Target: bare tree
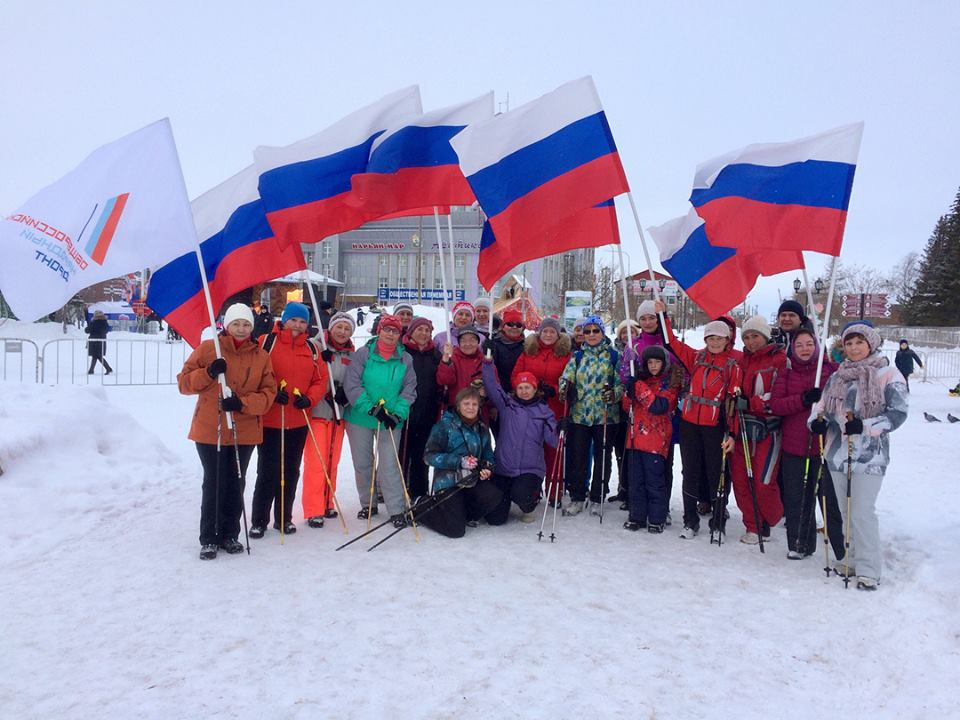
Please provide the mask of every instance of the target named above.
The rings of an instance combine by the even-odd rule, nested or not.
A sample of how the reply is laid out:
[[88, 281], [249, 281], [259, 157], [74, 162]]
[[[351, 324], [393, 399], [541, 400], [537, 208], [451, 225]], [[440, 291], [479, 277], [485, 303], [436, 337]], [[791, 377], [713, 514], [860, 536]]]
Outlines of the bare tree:
[[836, 288], [838, 293], [843, 294], [879, 293], [891, 291], [890, 278], [874, 268], [861, 264], [846, 264], [839, 262], [837, 269]]
[[901, 259], [892, 269], [888, 278], [888, 284], [898, 303], [906, 303], [913, 295], [920, 276], [920, 257], [918, 252], [910, 252]]

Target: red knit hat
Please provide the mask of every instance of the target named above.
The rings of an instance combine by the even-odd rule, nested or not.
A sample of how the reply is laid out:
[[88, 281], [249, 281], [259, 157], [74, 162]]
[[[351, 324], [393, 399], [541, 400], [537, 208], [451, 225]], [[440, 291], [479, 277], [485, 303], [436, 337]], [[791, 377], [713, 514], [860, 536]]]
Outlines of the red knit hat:
[[529, 372], [521, 372], [517, 377], [513, 387], [517, 387], [521, 384], [526, 383], [531, 385], [536, 388], [538, 386], [538, 382], [536, 377], [533, 373]]
[[523, 316], [521, 312], [515, 309], [508, 309], [501, 314], [501, 319], [503, 323], [513, 322], [514, 323], [523, 323]]
[[455, 303], [452, 309], [452, 315], [455, 316], [458, 312], [463, 311], [469, 311], [472, 321], [475, 317], [475, 311], [474, 306], [470, 303], [466, 301], [460, 301]]
[[379, 330], [388, 327], [392, 327], [402, 334], [403, 330], [402, 324], [399, 318], [394, 315], [382, 314], [379, 323]]

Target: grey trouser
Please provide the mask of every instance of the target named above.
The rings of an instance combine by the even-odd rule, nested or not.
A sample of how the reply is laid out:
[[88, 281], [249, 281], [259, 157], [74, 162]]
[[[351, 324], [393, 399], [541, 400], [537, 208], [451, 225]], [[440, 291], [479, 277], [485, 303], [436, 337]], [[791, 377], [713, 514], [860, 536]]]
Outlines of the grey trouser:
[[[849, 560], [850, 567], [855, 568], [857, 575], [873, 578], [879, 581], [881, 576], [881, 552], [879, 534], [879, 523], [875, 506], [883, 481], [883, 476], [870, 474], [854, 473], [852, 477], [851, 488], [850, 548], [851, 556]], [[847, 472], [831, 470], [833, 484], [844, 522], [844, 532], [847, 526]]]
[[[393, 441], [391, 443], [391, 433], [384, 425], [381, 430], [377, 451], [377, 467], [376, 482], [383, 496], [388, 513], [392, 515], [403, 513], [406, 509], [400, 472], [397, 462], [394, 447], [399, 448], [401, 436], [400, 425], [392, 431]], [[370, 501], [370, 497], [374, 455], [373, 450], [377, 430], [365, 428], [349, 422], [345, 425], [355, 471], [355, 479], [361, 507], [367, 507]]]

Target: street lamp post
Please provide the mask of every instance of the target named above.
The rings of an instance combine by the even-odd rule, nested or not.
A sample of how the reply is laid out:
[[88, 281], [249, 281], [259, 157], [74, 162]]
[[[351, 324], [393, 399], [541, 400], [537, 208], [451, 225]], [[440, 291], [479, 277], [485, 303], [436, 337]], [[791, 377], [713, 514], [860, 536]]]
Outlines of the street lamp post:
[[418, 304], [423, 304], [422, 289], [423, 289], [422, 276], [422, 261], [421, 257], [422, 251], [422, 241], [419, 233], [414, 233], [411, 239], [412, 244], [417, 248], [417, 276]]

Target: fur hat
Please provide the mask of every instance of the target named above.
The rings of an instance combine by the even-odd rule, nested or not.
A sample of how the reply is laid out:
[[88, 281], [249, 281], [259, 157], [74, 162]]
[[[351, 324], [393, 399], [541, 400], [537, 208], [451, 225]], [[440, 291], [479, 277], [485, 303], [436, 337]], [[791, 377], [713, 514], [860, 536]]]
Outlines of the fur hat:
[[756, 315], [745, 321], [741, 329], [741, 337], [745, 336], [747, 333], [754, 332], [761, 334], [768, 342], [771, 337], [771, 330], [770, 326], [762, 316]]
[[330, 319], [328, 325], [328, 329], [331, 329], [336, 323], [345, 322], [350, 326], [351, 335], [353, 334], [356, 328], [356, 323], [352, 316], [344, 312], [336, 312]]
[[538, 328], [538, 332], [540, 332], [546, 328], [550, 328], [554, 329], [557, 333], [561, 333], [561, 327], [560, 323], [556, 318], [550, 317], [544, 317], [541, 322]]
[[228, 307], [224, 315], [223, 326], [226, 327], [232, 322], [236, 320], [243, 320], [249, 322], [252, 326], [254, 322], [254, 316], [251, 308], [243, 303], [235, 303]]
[[519, 311], [515, 309], [508, 309], [502, 313], [501, 317], [502, 323], [518, 323], [523, 324], [523, 314]]
[[403, 333], [402, 321], [394, 315], [386, 314], [381, 314], [378, 326], [379, 331], [382, 331], [384, 328], [389, 327], [393, 328], [400, 333]]
[[635, 338], [640, 330], [639, 324], [634, 320], [624, 320], [619, 323], [616, 328], [616, 336], [619, 336], [621, 332], [626, 329], [629, 321], [631, 329], [631, 334]]
[[414, 309], [412, 304], [406, 301], [402, 301], [395, 304], [393, 308], [392, 314], [396, 315], [401, 309], [405, 309], [409, 310], [413, 315]]
[[641, 377], [649, 377], [650, 374], [647, 368], [647, 361], [650, 359], [660, 359], [663, 365], [658, 376], [664, 375], [670, 366], [669, 357], [664, 347], [659, 345], [650, 345], [643, 349], [641, 354], [640, 373]]
[[475, 311], [473, 305], [468, 302], [464, 301], [460, 301], [455, 303], [452, 309], [452, 316], [455, 316], [458, 312], [463, 311], [468, 311], [471, 317], [471, 320], [475, 319]]
[[806, 320], [806, 316], [802, 305], [796, 300], [789, 299], [782, 302], [777, 312], [778, 316], [784, 312], [790, 312], [796, 314], [802, 322]]
[[407, 337], [411, 336], [414, 331], [418, 328], [425, 325], [429, 327], [432, 335], [433, 327], [432, 321], [425, 317], [421, 317], [414, 317], [409, 326], [406, 333]]
[[645, 315], [651, 315], [656, 316], [657, 314], [654, 300], [644, 300], [639, 306], [636, 315], [637, 319]]
[[282, 324], [293, 318], [298, 318], [304, 320], [305, 322], [309, 322], [309, 311], [306, 305], [298, 302], [288, 302], [284, 309], [281, 319]]
[[722, 337], [729, 340], [731, 335], [729, 325], [721, 320], [715, 320], [706, 324], [704, 328], [704, 338], [712, 336]]
[[845, 342], [849, 335], [858, 334], [864, 337], [870, 348], [871, 352], [878, 350], [882, 344], [882, 340], [879, 334], [871, 323], [865, 320], [857, 320], [846, 325], [842, 331], [842, 340]]

